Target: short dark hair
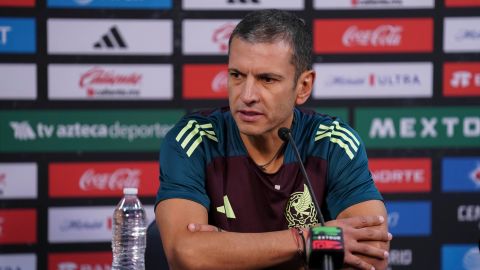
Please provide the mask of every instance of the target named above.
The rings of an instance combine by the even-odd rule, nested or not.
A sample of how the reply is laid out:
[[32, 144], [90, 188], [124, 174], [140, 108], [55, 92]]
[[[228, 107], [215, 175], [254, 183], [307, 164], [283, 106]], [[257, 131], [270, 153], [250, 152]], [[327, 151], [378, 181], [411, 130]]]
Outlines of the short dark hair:
[[235, 28], [232, 33], [229, 40], [229, 48], [234, 38], [239, 38], [245, 41], [253, 43], [269, 43], [282, 40], [287, 42], [293, 50], [292, 63], [295, 67], [295, 82], [302, 72], [312, 69], [312, 36], [304, 21], [295, 15], [286, 11], [271, 9], [254, 11], [248, 14], [243, 18]]

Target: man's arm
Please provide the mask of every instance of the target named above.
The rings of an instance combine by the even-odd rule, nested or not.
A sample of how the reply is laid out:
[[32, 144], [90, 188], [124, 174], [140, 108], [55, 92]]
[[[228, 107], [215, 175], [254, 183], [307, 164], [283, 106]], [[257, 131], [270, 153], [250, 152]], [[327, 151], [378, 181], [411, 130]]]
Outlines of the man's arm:
[[259, 269], [281, 264], [297, 259], [297, 247], [292, 234], [289, 230], [265, 233], [201, 232], [190, 232], [187, 228], [189, 223], [208, 224], [208, 214], [206, 209], [201, 205], [193, 201], [181, 199], [168, 199], [159, 203], [156, 208], [156, 220], [161, 236], [164, 248], [171, 269]]
[[[392, 236], [388, 232], [387, 213], [383, 202], [378, 200], [370, 200], [353, 205], [342, 211], [337, 217], [337, 219], [327, 222], [327, 226], [338, 226], [343, 228], [345, 240], [345, 259], [346, 265], [362, 269], [372, 269], [372, 265], [377, 270], [382, 269], [386, 269], [388, 265], [388, 258], [389, 242]], [[365, 217], [372, 215], [382, 216], [384, 220], [381, 224], [369, 227], [363, 226], [359, 226], [350, 222], [351, 218], [355, 217], [360, 218], [360, 223], [368, 223]], [[363, 237], [352, 238], [351, 236], [361, 231], [363, 233]], [[374, 237], [378, 234], [384, 237]], [[368, 254], [377, 254], [377, 256], [372, 256]], [[382, 260], [382, 253], [385, 253]]]
[[[157, 207], [157, 223], [160, 228], [167, 226], [171, 228], [161, 229], [163, 243], [170, 263], [174, 269], [191, 269], [189, 265], [193, 264], [199, 268], [218, 269], [225, 267], [229, 269], [256, 269], [284, 263], [288, 261], [296, 260], [298, 266], [300, 267], [293, 238], [289, 231], [249, 234], [224, 232], [218, 233], [217, 228], [207, 224], [207, 214], [205, 208], [191, 201], [172, 199], [160, 203]], [[388, 263], [384, 252], [388, 250], [388, 242], [391, 238], [386, 229], [386, 211], [381, 201], [367, 201], [352, 206], [342, 211], [337, 220], [327, 222], [327, 226], [338, 226], [343, 228], [345, 243], [345, 266], [353, 266], [357, 269], [371, 270], [373, 265], [377, 269], [384, 269]], [[176, 224], [175, 217], [168, 218], [169, 214], [160, 212], [174, 211], [174, 216], [184, 216], [182, 208], [200, 212], [202, 217], [184, 223], [187, 219], [183, 219], [181, 226]], [[189, 241], [196, 241], [194, 245], [189, 246], [191, 250], [183, 250], [182, 246]], [[181, 239], [175, 239], [174, 233], [168, 233], [173, 230], [185, 241], [180, 246]], [[172, 210], [158, 210], [161, 205]], [[187, 231], [185, 224], [193, 225]], [[293, 269], [291, 266], [284, 269]], [[366, 215], [359, 216], [361, 212]]]

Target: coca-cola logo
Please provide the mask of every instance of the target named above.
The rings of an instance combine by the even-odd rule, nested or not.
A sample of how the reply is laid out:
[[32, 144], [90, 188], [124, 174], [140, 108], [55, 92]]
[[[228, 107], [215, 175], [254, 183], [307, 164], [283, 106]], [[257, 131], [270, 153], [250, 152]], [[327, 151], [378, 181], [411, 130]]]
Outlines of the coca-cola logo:
[[80, 189], [85, 191], [92, 190], [121, 190], [125, 187], [139, 187], [141, 171], [137, 169], [125, 168], [119, 168], [112, 172], [102, 173], [97, 173], [94, 169], [90, 169], [84, 172], [81, 177], [79, 183]]
[[137, 73], [123, 74], [116, 74], [115, 71], [109, 70], [105, 70], [99, 67], [94, 67], [81, 75], [79, 82], [80, 87], [83, 88], [95, 85], [135, 85], [139, 84], [142, 78], [142, 75]]
[[228, 72], [226, 71], [221, 71], [216, 75], [212, 81], [211, 85], [211, 89], [215, 92], [220, 92], [227, 91], [228, 83]]
[[228, 23], [223, 25], [214, 31], [212, 37], [212, 41], [220, 46], [219, 47], [219, 48], [221, 52], [226, 52], [228, 49], [228, 42], [231, 35], [235, 27], [236, 26], [232, 23]]
[[378, 26], [374, 29], [360, 29], [358, 26], [354, 25], [348, 28], [343, 35], [342, 40], [343, 45], [347, 47], [361, 46], [364, 47], [370, 46], [377, 47], [395, 47], [400, 45], [402, 38], [403, 27], [396, 25], [382, 25]]

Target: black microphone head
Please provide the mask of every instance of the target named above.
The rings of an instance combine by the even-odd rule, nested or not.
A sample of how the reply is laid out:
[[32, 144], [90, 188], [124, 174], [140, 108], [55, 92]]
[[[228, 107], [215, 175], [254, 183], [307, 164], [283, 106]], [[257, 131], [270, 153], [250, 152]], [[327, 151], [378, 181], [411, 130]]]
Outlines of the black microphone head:
[[289, 136], [288, 136], [290, 132], [290, 130], [289, 129], [285, 127], [281, 127], [278, 131], [278, 135], [283, 141], [288, 142], [289, 138]]

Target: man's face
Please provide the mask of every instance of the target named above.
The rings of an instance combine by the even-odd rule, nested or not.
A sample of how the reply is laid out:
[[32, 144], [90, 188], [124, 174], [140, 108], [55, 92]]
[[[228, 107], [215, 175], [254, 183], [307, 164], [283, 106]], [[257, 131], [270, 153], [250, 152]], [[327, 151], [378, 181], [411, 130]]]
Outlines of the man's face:
[[228, 68], [229, 72], [228, 83], [230, 108], [235, 121], [241, 133], [252, 136], [265, 135], [270, 132], [276, 133], [279, 127], [290, 127], [293, 116], [293, 108], [297, 100], [296, 82], [294, 82], [295, 68], [291, 62], [292, 50], [286, 42], [264, 43], [250, 43], [238, 38], [233, 38], [230, 47]]

